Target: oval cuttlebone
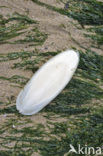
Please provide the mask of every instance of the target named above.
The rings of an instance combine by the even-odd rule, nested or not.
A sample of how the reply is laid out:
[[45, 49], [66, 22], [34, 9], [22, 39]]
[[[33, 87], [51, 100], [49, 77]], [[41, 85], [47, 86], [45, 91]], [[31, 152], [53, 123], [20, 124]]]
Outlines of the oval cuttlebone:
[[19, 94], [16, 101], [16, 107], [19, 112], [24, 115], [30, 115], [35, 114], [41, 110], [42, 109], [56, 97], [65, 87], [71, 79], [78, 65], [79, 61], [79, 54], [73, 50], [67, 50], [55, 56], [42, 66], [33, 76], [29, 81], [24, 88]]

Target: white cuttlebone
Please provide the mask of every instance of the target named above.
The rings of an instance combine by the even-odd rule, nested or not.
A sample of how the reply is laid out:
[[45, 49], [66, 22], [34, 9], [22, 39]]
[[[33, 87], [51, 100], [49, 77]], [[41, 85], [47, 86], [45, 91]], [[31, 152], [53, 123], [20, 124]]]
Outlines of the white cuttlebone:
[[31, 79], [20, 93], [17, 98], [16, 103], [16, 107], [19, 112], [24, 115], [30, 115], [35, 114], [41, 110], [42, 109], [56, 97], [65, 87], [71, 79], [78, 65], [79, 61], [79, 54], [73, 50], [67, 50], [55, 56], [46, 63], [35, 73]]

